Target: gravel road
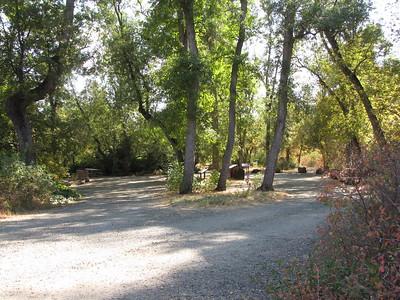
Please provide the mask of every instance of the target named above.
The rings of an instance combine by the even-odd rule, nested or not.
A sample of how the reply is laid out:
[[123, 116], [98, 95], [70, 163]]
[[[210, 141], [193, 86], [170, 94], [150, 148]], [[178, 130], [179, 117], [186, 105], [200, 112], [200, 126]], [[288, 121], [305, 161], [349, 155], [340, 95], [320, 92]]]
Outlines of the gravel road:
[[78, 204], [29, 215], [17, 216], [0, 221], [0, 299], [266, 299], [265, 282], [271, 269], [276, 265], [277, 261], [304, 255], [309, 250], [315, 236], [316, 227], [322, 223], [329, 209], [315, 201], [322, 182], [319, 177], [306, 174], [277, 174], [276, 189], [290, 193], [290, 199], [275, 203], [219, 208], [191, 208], [173, 207], [163, 204], [162, 193], [164, 185], [162, 177], [130, 177], [99, 179], [81, 188], [87, 197]]

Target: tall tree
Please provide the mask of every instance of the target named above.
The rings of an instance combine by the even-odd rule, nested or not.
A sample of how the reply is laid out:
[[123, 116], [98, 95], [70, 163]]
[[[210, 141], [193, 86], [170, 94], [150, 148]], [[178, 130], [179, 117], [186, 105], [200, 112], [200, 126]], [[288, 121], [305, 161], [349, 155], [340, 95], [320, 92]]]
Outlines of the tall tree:
[[294, 32], [296, 9], [295, 4], [291, 1], [285, 6], [283, 25], [283, 36], [282, 59], [278, 92], [278, 112], [275, 127], [275, 131], [270, 150], [268, 153], [266, 160], [266, 167], [262, 184], [259, 190], [266, 191], [273, 190], [273, 183], [276, 165], [282, 142], [286, 123], [288, 99], [289, 79], [293, 50], [295, 39]]
[[188, 61], [188, 68], [190, 72], [190, 79], [188, 80], [186, 89], [187, 95], [187, 106], [186, 119], [187, 117], [184, 163], [183, 179], [180, 188], [180, 194], [186, 194], [192, 192], [195, 159], [196, 126], [196, 121], [197, 103], [199, 95], [200, 81], [199, 67], [200, 63], [199, 52], [197, 47], [193, 9], [193, 0], [180, 0], [180, 4], [184, 17], [185, 29], [183, 32], [185, 36], [183, 43], [184, 48], [185, 48]]
[[320, 8], [319, 18], [315, 18], [317, 24], [317, 29], [320, 33], [324, 46], [332, 60], [336, 64], [338, 68], [351, 84], [358, 95], [364, 107], [373, 130], [374, 136], [379, 145], [383, 147], [387, 144], [385, 136], [379, 121], [373, 108], [368, 94], [359, 77], [356, 72], [359, 65], [354, 67], [345, 59], [339, 45], [340, 39], [346, 43], [353, 41], [364, 25], [368, 20], [371, 7], [369, 1], [363, 0], [339, 0], [334, 2], [326, 1], [322, 1], [323, 5]]
[[[111, 37], [108, 44], [111, 61], [111, 67], [120, 81], [126, 77], [133, 95], [138, 106], [138, 110], [145, 120], [159, 128], [160, 128], [166, 138], [174, 151], [175, 156], [178, 162], [183, 163], [183, 154], [182, 150], [179, 146], [176, 138], [174, 138], [166, 125], [150, 108], [150, 97], [156, 92], [152, 89], [150, 77], [145, 71], [151, 61], [151, 57], [144, 44], [147, 41], [133, 28], [124, 15], [121, 5], [121, 0], [113, 0], [112, 4], [117, 24], [117, 34], [113, 33], [113, 29], [110, 25]], [[114, 25], [115, 21], [113, 18], [110, 23]], [[121, 67], [125, 72], [120, 72]]]
[[[9, 75], [12, 88], [6, 100], [6, 111], [13, 124], [18, 141], [20, 153], [26, 163], [32, 164], [35, 159], [33, 144], [32, 129], [28, 115], [29, 107], [40, 100], [44, 99], [50, 94], [54, 92], [60, 81], [61, 76], [65, 73], [66, 60], [74, 29], [73, 25], [75, 0], [66, 0], [61, 24], [60, 25], [57, 5], [50, 3], [46, 1], [39, 6], [33, 1], [22, 2], [18, 1], [10, 2], [1, 7], [0, 15], [2, 26], [2, 36], [1, 46], [5, 51], [6, 63], [13, 73]], [[48, 30], [53, 30], [57, 33], [46, 36]], [[10, 73], [6, 70], [2, 70], [5, 74]], [[41, 10], [48, 11], [44, 14]], [[57, 21], [59, 25], [55, 27]]]
[[328, 29], [324, 29], [324, 35], [327, 41], [323, 38], [326, 50], [327, 50], [331, 58], [353, 86], [360, 98], [372, 127], [375, 139], [382, 148], [387, 144], [385, 136], [378, 119], [373, 109], [371, 102], [367, 93], [363, 85], [357, 75], [355, 71], [351, 69], [345, 61], [342, 55], [337, 41], [333, 32]]
[[239, 31], [235, 53], [233, 59], [231, 72], [229, 101], [229, 116], [228, 135], [227, 142], [223, 158], [221, 171], [216, 191], [222, 191], [226, 190], [226, 182], [228, 177], [229, 171], [229, 166], [231, 161], [234, 143], [235, 143], [236, 112], [237, 85], [239, 68], [240, 64], [242, 60], [241, 56], [243, 44], [245, 40], [245, 22], [247, 11], [247, 0], [241, 0], [241, 9]]

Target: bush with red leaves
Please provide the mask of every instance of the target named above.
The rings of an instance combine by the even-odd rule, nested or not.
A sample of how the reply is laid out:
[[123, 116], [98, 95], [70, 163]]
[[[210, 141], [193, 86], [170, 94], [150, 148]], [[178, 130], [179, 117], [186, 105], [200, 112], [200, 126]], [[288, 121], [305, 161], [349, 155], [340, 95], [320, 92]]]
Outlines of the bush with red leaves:
[[362, 158], [358, 169], [360, 182], [353, 187], [345, 187], [346, 191], [338, 197], [338, 192], [325, 194], [321, 200], [330, 202], [333, 208], [328, 218], [326, 226], [320, 230], [320, 239], [309, 259], [305, 262], [292, 263], [280, 273], [278, 278], [274, 280], [269, 289], [272, 297], [279, 299], [400, 299], [400, 145], [393, 145], [384, 150], [370, 152]]

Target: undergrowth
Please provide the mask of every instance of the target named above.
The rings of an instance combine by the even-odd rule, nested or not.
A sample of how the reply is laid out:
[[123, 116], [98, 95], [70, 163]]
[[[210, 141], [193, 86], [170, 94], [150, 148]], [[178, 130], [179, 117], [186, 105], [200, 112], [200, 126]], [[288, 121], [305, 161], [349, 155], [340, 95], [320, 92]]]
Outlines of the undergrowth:
[[400, 299], [400, 150], [399, 146], [394, 146], [384, 151], [377, 151], [369, 153], [363, 157], [357, 169], [361, 182], [355, 186], [348, 188], [346, 192], [339, 198], [336, 191], [323, 195], [321, 200], [332, 204], [332, 210], [327, 220], [327, 224], [324, 228], [320, 229], [319, 240], [309, 259], [304, 262], [291, 263], [272, 279], [267, 290], [274, 299]]
[[76, 200], [80, 197], [79, 193], [62, 183], [54, 179], [52, 175], [48, 173], [44, 167], [36, 165], [27, 165], [14, 156], [0, 156], [0, 213], [12, 213], [40, 208], [44, 208], [56, 206], [64, 204], [72, 200]]
[[244, 184], [235, 185], [228, 181], [228, 190], [224, 192], [215, 192], [214, 190], [217, 183], [219, 174], [217, 173], [215, 183], [214, 181], [210, 188], [202, 190], [197, 189], [195, 193], [186, 195], [179, 195], [173, 194], [169, 200], [170, 204], [175, 205], [193, 205], [199, 207], [229, 206], [254, 203], [275, 201], [279, 201], [290, 196], [286, 193], [277, 191], [266, 192], [257, 191], [257, 187], [260, 186], [262, 179], [262, 175], [258, 174], [250, 178], [246, 179]]

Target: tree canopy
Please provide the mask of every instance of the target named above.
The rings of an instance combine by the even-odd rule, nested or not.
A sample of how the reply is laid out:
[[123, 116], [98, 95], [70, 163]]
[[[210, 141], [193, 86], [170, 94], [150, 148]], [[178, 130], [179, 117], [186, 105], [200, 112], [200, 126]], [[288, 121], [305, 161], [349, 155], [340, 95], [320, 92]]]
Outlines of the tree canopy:
[[[18, 153], [27, 164], [42, 164], [61, 177], [81, 167], [99, 168], [106, 174], [120, 175], [165, 170], [176, 161], [184, 167], [180, 193], [192, 192], [195, 166], [208, 166], [221, 172], [218, 190], [225, 190], [230, 163], [249, 163], [266, 168], [261, 190], [272, 190], [274, 174], [279, 169], [307, 165], [333, 168], [341, 164], [351, 165], [357, 155], [374, 146], [383, 147], [400, 141], [400, 58], [393, 50], [393, 43], [398, 43], [398, 28], [372, 21], [373, 7], [368, 0], [313, 1], [271, 0], [249, 1], [230, 0], [216, 1], [192, 0], [142, 1], [108, 0], [97, 1], [49, 0], [27, 1], [3, 1], [0, 5], [0, 151], [7, 153]], [[390, 3], [394, 12], [399, 3]], [[384, 35], [389, 29], [395, 34]]]

